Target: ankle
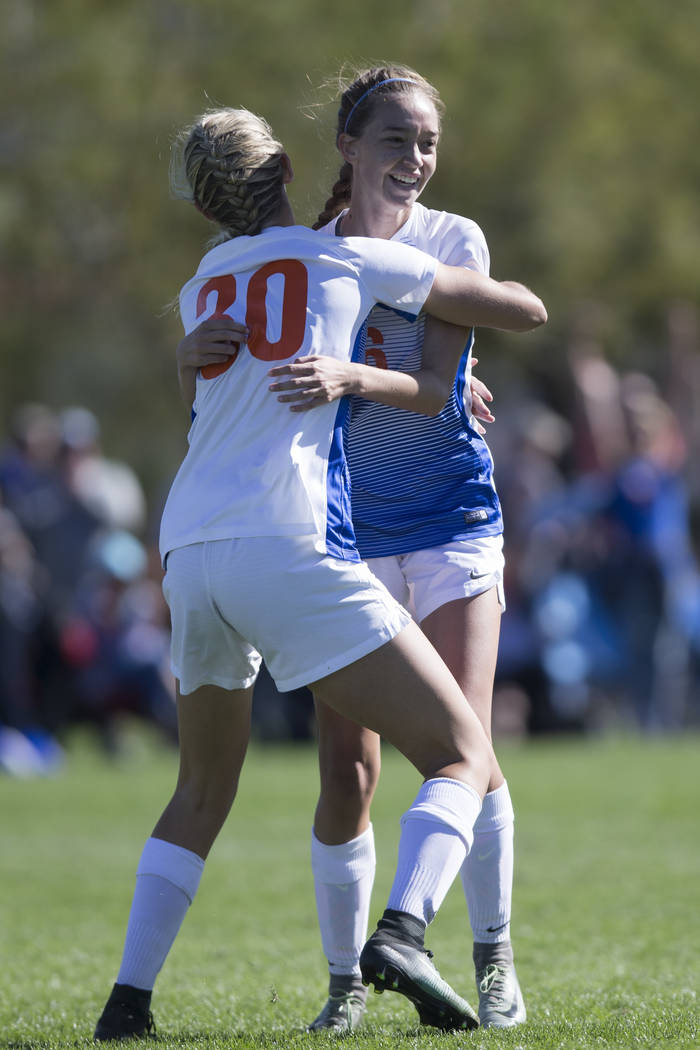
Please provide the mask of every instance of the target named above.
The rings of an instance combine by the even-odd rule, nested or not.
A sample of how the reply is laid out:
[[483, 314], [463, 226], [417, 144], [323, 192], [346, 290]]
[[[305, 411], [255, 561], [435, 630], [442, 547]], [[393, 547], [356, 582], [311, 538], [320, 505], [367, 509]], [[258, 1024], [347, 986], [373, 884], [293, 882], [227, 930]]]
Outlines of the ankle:
[[379, 922], [377, 929], [386, 931], [401, 940], [409, 943], [422, 950], [424, 946], [424, 939], [426, 924], [423, 920], [409, 913], [387, 908]]
[[368, 989], [363, 983], [362, 978], [360, 974], [329, 974], [329, 996], [336, 997], [347, 995], [349, 994], [363, 1002], [366, 1000]]
[[490, 964], [502, 966], [513, 966], [513, 951], [511, 941], [509, 940], [493, 943], [484, 943], [474, 942], [473, 947], [473, 959], [476, 970], [480, 970]]

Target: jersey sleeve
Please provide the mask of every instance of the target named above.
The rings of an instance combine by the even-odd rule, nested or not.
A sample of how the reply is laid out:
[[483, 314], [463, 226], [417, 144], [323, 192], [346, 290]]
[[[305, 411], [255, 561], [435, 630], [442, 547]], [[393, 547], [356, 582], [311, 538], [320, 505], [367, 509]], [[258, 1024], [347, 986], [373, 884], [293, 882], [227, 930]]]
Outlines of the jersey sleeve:
[[353, 241], [352, 248], [357, 254], [356, 265], [359, 278], [375, 301], [415, 316], [420, 312], [431, 290], [437, 270], [437, 260], [424, 252], [409, 245], [373, 238], [346, 238], [347, 243]]
[[448, 265], [467, 267], [489, 276], [490, 258], [487, 243], [482, 230], [474, 221], [452, 214], [444, 213], [443, 228], [431, 249], [439, 260]]

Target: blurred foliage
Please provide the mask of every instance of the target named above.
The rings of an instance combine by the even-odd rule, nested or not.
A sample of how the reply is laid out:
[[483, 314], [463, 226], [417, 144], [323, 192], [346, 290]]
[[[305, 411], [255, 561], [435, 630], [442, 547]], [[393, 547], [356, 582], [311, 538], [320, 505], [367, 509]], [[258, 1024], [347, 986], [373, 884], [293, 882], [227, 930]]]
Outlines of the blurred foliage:
[[173, 349], [180, 336], [179, 319], [168, 306], [196, 265], [210, 231], [193, 209], [169, 198], [168, 151], [174, 132], [211, 104], [243, 104], [267, 117], [293, 157], [297, 177], [292, 191], [299, 221], [313, 221], [339, 166], [333, 144], [337, 71], [387, 59], [412, 65], [437, 85], [447, 105], [439, 170], [424, 196], [425, 204], [469, 215], [481, 224], [490, 245], [495, 276], [521, 279], [540, 292], [550, 309], [550, 323], [537, 345], [555, 348], [586, 303], [599, 303], [608, 319], [606, 350], [624, 364], [655, 341], [670, 301], [697, 301], [700, 163], [697, 141], [699, 3], [679, 0], [669, 10], [647, 0], [593, 0], [570, 6], [547, 0], [383, 0], [358, 0], [349, 8], [319, 0], [268, 0], [258, 5], [231, 0], [120, 0], [5, 0], [2, 35], [0, 232], [3, 250], [0, 410], [5, 428], [14, 404], [31, 399], [58, 406], [83, 403], [101, 416], [105, 450], [132, 462], [157, 500], [183, 453], [187, 418], [177, 393]]

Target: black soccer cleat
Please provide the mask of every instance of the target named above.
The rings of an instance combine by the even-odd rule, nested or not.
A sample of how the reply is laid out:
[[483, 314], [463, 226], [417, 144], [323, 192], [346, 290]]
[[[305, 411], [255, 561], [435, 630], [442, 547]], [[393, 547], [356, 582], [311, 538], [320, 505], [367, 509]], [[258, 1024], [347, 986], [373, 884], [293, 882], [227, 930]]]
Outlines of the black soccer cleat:
[[441, 977], [431, 960], [433, 954], [408, 940], [403, 940], [387, 930], [380, 928], [372, 935], [361, 953], [360, 964], [364, 984], [373, 984], [376, 992], [395, 991], [409, 999], [417, 1008], [421, 1023], [447, 1031], [479, 1028], [479, 1018], [470, 1005], [457, 994]]
[[139, 989], [129, 985], [115, 983], [95, 1030], [94, 1041], [122, 1040], [129, 1038], [155, 1038], [156, 1029], [150, 1009], [151, 991]]

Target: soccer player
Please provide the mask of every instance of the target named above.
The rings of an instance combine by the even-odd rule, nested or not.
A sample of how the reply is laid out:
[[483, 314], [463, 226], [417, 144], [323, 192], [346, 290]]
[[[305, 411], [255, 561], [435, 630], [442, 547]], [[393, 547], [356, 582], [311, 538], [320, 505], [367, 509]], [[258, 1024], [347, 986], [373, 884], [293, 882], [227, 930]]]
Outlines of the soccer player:
[[379, 300], [414, 315], [424, 307], [450, 322], [505, 325], [519, 331], [543, 323], [547, 315], [539, 299], [526, 290], [441, 264], [413, 248], [370, 239], [325, 237], [296, 225], [285, 190], [293, 175], [288, 157], [263, 120], [244, 110], [218, 110], [199, 118], [184, 136], [182, 154], [186, 194], [227, 238], [207, 253], [179, 298], [186, 331], [203, 319], [231, 312], [236, 337], [225, 361], [202, 368], [196, 379], [196, 414], [189, 436], [189, 450], [173, 482], [162, 517], [160, 543], [165, 569], [164, 590], [172, 616], [172, 663], [178, 683], [180, 766], [176, 787], [141, 855], [120, 970], [95, 1032], [96, 1041], [146, 1035], [152, 1028], [150, 1002], [153, 985], [195, 894], [207, 856], [233, 802], [249, 736], [252, 688], [262, 658], [281, 690], [309, 683], [320, 703], [388, 738], [420, 771], [425, 782], [403, 818], [396, 877], [382, 921], [363, 949], [360, 965], [364, 980], [399, 992], [415, 1002], [426, 1023], [446, 1029], [476, 1028], [478, 1017], [436, 972], [423, 945], [423, 934], [468, 852], [492, 760], [490, 742], [441, 659], [409, 616], [361, 562], [354, 543], [342, 443], [343, 403], [298, 416], [281, 409], [267, 392], [269, 363], [318, 352], [349, 359], [370, 308]]
[[[415, 319], [381, 305], [371, 312], [364, 364], [318, 358], [276, 367], [280, 397], [298, 411], [352, 393], [347, 446], [352, 496], [352, 514], [359, 551], [376, 576], [411, 612], [449, 667], [490, 739], [492, 694], [503, 600], [502, 515], [494, 483], [492, 458], [469, 406], [470, 357], [475, 335], [423, 317]], [[316, 226], [326, 233], [371, 236], [417, 246], [442, 261], [488, 274], [490, 257], [483, 233], [472, 220], [422, 207], [417, 199], [435, 170], [442, 104], [434, 87], [411, 68], [388, 66], [362, 72], [342, 94], [337, 123], [337, 146], [345, 162]], [[359, 966], [376, 863], [369, 808], [380, 772], [379, 738], [329, 709], [317, 698], [321, 785], [312, 838], [312, 863], [323, 944], [330, 971], [329, 999], [311, 1028], [351, 1028], [362, 1018], [366, 997]], [[506, 780], [493, 753], [488, 789], [475, 829], [475, 847], [460, 871], [471, 923], [480, 1019], [484, 1026], [509, 1027], [525, 1021], [526, 1013], [513, 962], [510, 934], [513, 868], [513, 809]]]

